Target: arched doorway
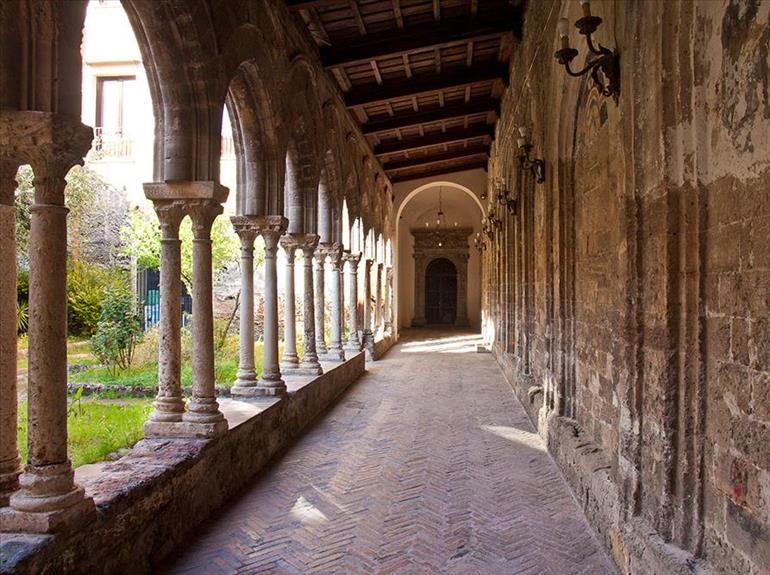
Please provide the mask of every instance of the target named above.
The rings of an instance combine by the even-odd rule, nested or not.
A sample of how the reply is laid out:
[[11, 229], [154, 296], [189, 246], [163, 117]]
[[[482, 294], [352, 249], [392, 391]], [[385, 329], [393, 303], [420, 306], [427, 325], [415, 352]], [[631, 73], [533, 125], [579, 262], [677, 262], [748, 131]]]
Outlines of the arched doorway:
[[457, 270], [454, 264], [447, 258], [437, 258], [429, 263], [425, 272], [425, 308], [426, 320], [428, 324], [439, 324], [454, 325], [457, 314], [457, 293], [458, 281]]

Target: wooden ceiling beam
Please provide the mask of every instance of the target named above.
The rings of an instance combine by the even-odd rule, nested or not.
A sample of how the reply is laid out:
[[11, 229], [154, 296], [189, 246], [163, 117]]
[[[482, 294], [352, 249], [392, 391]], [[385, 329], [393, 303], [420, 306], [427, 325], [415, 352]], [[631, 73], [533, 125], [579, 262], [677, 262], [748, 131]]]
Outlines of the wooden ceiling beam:
[[391, 183], [395, 183], [400, 182], [435, 176], [461, 171], [480, 168], [487, 169], [487, 159], [474, 159], [460, 164], [434, 167], [424, 170], [420, 170], [413, 172], [405, 172], [389, 176]]
[[333, 6], [339, 6], [348, 4], [348, 0], [286, 0], [286, 6], [291, 10], [295, 11], [312, 8], [321, 8]]
[[388, 83], [382, 86], [354, 88], [345, 95], [346, 106], [351, 107], [384, 102], [398, 98], [416, 96], [451, 88], [463, 87], [496, 80], [507, 81], [508, 73], [507, 64], [496, 64], [494, 65], [460, 70], [450, 73], [412, 78], [404, 81]]
[[393, 33], [375, 35], [354, 43], [347, 43], [343, 46], [322, 47], [320, 51], [323, 64], [327, 68], [364, 62], [386, 56], [396, 56], [421, 50], [459, 45], [472, 41], [498, 37], [512, 32], [517, 18], [512, 11], [507, 11], [485, 14], [477, 18], [455, 18], [407, 28]]
[[406, 114], [402, 114], [379, 120], [372, 120], [362, 125], [362, 133], [371, 134], [416, 126], [422, 124], [464, 117], [485, 112], [499, 114], [499, 103], [495, 100], [490, 99], [476, 101], [466, 104], [452, 105]]
[[467, 158], [472, 158], [479, 159], [480, 156], [488, 157], [489, 151], [488, 144], [470, 146], [464, 149], [424, 156], [392, 161], [384, 163], [383, 167], [386, 172], [401, 170], [421, 166], [433, 165], [451, 160], [457, 160]]
[[463, 128], [456, 128], [442, 132], [402, 140], [385, 142], [374, 146], [374, 153], [378, 156], [421, 149], [436, 145], [455, 143], [474, 138], [487, 137], [492, 138], [494, 133], [492, 127], [484, 125], [485, 126], [475, 126], [467, 129]]

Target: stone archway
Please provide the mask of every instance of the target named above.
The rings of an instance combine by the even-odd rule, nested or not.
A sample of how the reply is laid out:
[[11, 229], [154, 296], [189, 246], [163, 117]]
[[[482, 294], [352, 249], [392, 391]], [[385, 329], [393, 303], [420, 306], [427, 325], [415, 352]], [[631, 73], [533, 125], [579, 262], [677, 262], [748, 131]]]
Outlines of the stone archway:
[[467, 239], [474, 231], [470, 228], [456, 228], [446, 230], [424, 230], [420, 229], [412, 230], [414, 241], [415, 274], [414, 296], [415, 306], [412, 326], [418, 327], [427, 325], [426, 310], [426, 278], [428, 266], [437, 259], [446, 259], [453, 265], [457, 273], [456, 288], [456, 311], [453, 325], [460, 326], [469, 326], [467, 311], [468, 305], [467, 273], [469, 254]]

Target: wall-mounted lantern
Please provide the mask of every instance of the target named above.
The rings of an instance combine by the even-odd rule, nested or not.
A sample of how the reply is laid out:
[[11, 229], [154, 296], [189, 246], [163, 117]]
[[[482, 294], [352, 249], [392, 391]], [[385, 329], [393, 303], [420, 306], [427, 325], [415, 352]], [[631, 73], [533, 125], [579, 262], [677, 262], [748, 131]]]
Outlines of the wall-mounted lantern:
[[544, 160], [530, 157], [530, 153], [533, 147], [529, 140], [530, 135], [528, 128], [521, 125], [518, 129], [520, 137], [516, 140], [519, 150], [519, 160], [520, 164], [523, 169], [529, 169], [537, 183], [542, 184], [545, 180], [545, 165]]
[[[555, 52], [555, 57], [559, 63], [563, 65], [570, 76], [579, 77], [589, 72], [596, 86], [604, 96], [612, 96], [617, 103], [619, 95], [620, 71], [618, 54], [599, 44], [597, 49], [592, 39], [592, 35], [601, 23], [602, 19], [591, 14], [589, 0], [580, 0], [583, 16], [575, 22], [580, 34], [586, 36], [587, 44], [590, 54], [595, 57], [587, 62], [584, 68], [577, 72], [572, 71], [570, 63], [578, 54], [578, 50], [570, 47], [569, 40], [569, 21], [565, 18], [559, 19], [557, 26], [561, 44], [561, 48]], [[599, 71], [605, 77], [603, 82], [599, 77]]]
[[497, 189], [496, 198], [499, 205], [506, 208], [509, 214], [513, 215], [517, 215], [518, 207], [517, 200], [513, 198], [510, 189], [509, 191], [501, 179], [497, 181]]

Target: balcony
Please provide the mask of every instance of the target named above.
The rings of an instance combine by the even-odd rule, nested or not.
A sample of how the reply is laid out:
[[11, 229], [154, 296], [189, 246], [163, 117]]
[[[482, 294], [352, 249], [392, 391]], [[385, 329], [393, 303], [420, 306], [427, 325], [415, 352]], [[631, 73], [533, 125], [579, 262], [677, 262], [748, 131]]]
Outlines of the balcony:
[[95, 127], [94, 132], [95, 136], [93, 142], [91, 151], [89, 153], [89, 160], [93, 161], [122, 160], [129, 160], [133, 159], [134, 151], [134, 141], [123, 134], [110, 131], [105, 131], [104, 127]]

